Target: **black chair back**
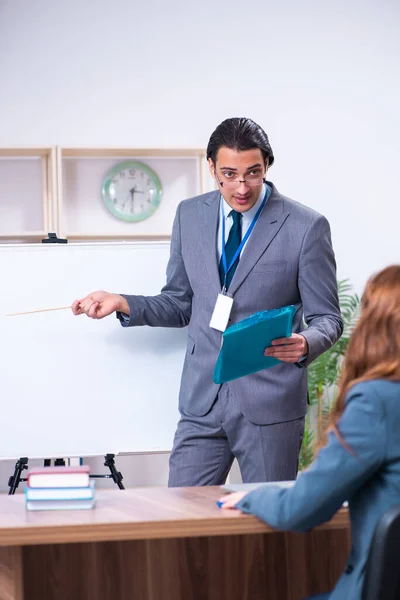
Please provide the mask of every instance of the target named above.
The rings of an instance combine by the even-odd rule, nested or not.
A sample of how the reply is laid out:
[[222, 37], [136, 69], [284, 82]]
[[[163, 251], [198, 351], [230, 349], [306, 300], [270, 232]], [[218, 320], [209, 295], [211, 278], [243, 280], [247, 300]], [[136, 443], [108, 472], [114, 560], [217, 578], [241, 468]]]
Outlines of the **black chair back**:
[[400, 505], [395, 505], [386, 511], [379, 521], [376, 527], [371, 544], [367, 562], [362, 596], [362, 600], [399, 600], [400, 596]]

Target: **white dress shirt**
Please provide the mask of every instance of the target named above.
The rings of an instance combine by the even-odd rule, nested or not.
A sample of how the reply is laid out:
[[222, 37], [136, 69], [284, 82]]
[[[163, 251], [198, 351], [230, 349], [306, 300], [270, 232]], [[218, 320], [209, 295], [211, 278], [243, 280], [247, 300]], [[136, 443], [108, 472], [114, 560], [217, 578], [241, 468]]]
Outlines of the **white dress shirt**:
[[[220, 201], [220, 215], [217, 236], [217, 240], [218, 264], [222, 254], [222, 210], [225, 220], [225, 245], [228, 239], [229, 233], [233, 223], [233, 218], [229, 214], [232, 210], [221, 194]], [[258, 199], [254, 206], [247, 211], [242, 213], [241, 230], [241, 239], [243, 239], [253, 220], [253, 219], [262, 203], [266, 190], [268, 186], [265, 183], [262, 188]], [[250, 236], [242, 249], [241, 254], [246, 246], [251, 236]]]

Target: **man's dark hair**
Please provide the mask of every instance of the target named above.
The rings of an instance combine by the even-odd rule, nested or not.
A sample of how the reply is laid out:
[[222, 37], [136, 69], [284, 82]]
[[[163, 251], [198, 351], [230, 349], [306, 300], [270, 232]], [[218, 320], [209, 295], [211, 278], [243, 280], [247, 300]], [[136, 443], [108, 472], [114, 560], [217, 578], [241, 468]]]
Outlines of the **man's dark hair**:
[[218, 152], [222, 146], [239, 151], [243, 151], [257, 148], [261, 150], [265, 162], [266, 158], [270, 167], [274, 162], [274, 156], [266, 133], [261, 127], [249, 118], [230, 118], [225, 120], [215, 129], [210, 138], [207, 148], [207, 159], [211, 158], [215, 166]]

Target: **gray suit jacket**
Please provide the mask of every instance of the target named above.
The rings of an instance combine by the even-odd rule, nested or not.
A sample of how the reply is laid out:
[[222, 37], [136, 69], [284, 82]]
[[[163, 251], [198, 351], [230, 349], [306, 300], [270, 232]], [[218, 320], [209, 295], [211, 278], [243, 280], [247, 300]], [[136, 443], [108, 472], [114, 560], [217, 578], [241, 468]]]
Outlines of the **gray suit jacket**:
[[[268, 183], [272, 191], [243, 252], [228, 291], [234, 298], [230, 325], [258, 311], [277, 308], [292, 304], [297, 308], [292, 331], [300, 332], [306, 337], [309, 347], [306, 365], [331, 346], [341, 336], [342, 324], [338, 302], [335, 261], [331, 243], [330, 230], [327, 220], [316, 212], [281, 195], [272, 183]], [[208, 327], [218, 294], [221, 290], [218, 271], [217, 248], [217, 229], [219, 216], [220, 194], [215, 191], [182, 202], [177, 210], [172, 233], [170, 258], [167, 269], [167, 282], [159, 295], [152, 297], [126, 295], [130, 308], [130, 320], [124, 325], [133, 326], [143, 325], [171, 327], [188, 326], [188, 341], [182, 376], [179, 403], [181, 411], [198, 416], [206, 414], [215, 400], [220, 387], [212, 382], [214, 368], [221, 345], [221, 333]], [[281, 363], [271, 368], [227, 383], [240, 403], [241, 409], [246, 418], [255, 424], [267, 424], [292, 420], [304, 416], [307, 404], [307, 369], [298, 368], [295, 364]]]
[[284, 489], [273, 486], [269, 488], [259, 488], [244, 497], [236, 506], [245, 512], [254, 514], [274, 527], [283, 530], [306, 531], [330, 519], [345, 501], [349, 501], [352, 535], [352, 546], [346, 569], [328, 600], [360, 600], [366, 561], [371, 541], [377, 522], [386, 510], [400, 501], [400, 383], [381, 380], [358, 383], [350, 391], [346, 399], [345, 411], [339, 423], [339, 429], [345, 441], [353, 449], [354, 455], [345, 449], [334, 433], [330, 433], [327, 446], [322, 449], [311, 467], [300, 475], [292, 488]]

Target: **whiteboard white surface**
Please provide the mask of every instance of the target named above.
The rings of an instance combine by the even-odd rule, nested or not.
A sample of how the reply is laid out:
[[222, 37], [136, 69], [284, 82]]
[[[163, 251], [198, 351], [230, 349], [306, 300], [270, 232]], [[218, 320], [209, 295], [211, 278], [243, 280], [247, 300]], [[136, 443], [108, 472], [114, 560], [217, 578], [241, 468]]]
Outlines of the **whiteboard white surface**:
[[0, 321], [1, 343], [0, 378], [1, 415], [0, 430], [0, 458], [86, 456], [113, 453], [157, 452], [170, 450], [178, 418], [178, 393], [186, 342], [186, 329], [154, 328], [144, 327], [122, 328], [114, 315], [97, 322], [83, 315], [76, 317], [68, 310], [7, 317], [6, 313], [69, 305], [76, 299], [98, 289], [121, 293], [152, 295], [158, 293], [165, 281], [165, 271], [169, 255], [169, 243], [138, 243], [0, 246]]

